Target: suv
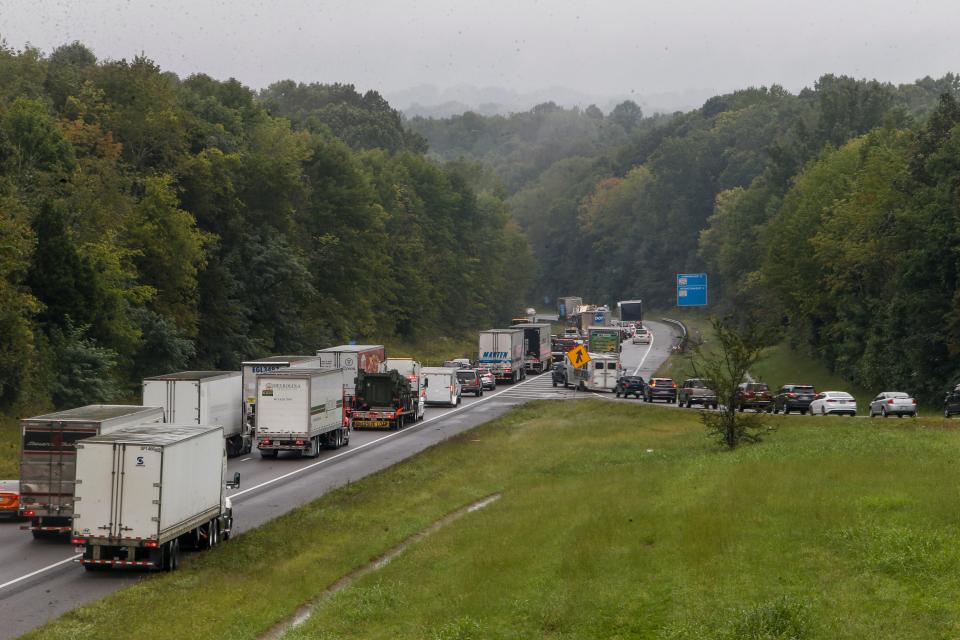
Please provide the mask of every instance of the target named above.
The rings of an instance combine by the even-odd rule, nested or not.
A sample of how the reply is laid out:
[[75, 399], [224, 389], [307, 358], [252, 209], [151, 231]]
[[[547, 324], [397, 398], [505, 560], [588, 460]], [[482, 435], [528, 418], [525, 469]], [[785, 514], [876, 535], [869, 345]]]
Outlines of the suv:
[[714, 409], [718, 409], [718, 397], [715, 391], [709, 387], [712, 386], [708, 380], [700, 379], [687, 379], [679, 390], [677, 396], [677, 401], [680, 407], [685, 406], [690, 409], [693, 404], [698, 404], [705, 408], [709, 407]]
[[798, 411], [803, 415], [807, 414], [811, 402], [816, 394], [814, 387], [812, 385], [790, 384], [785, 384], [778, 391], [774, 398], [773, 407], [772, 411], [775, 415], [781, 411], [785, 414], [789, 414], [792, 411]]
[[566, 373], [566, 366], [562, 361], [554, 364], [551, 374], [552, 376], [552, 383], [554, 387], [561, 385], [567, 386]]
[[623, 395], [624, 399], [632, 395], [639, 399], [644, 392], [644, 379], [640, 376], [628, 375], [626, 376], [621, 376], [617, 382], [615, 388], [616, 397]]
[[488, 368], [478, 368], [477, 372], [481, 380], [482, 386], [484, 390], [495, 390], [496, 386], [496, 380], [492, 371]]
[[773, 397], [767, 384], [758, 382], [748, 382], [739, 384], [734, 400], [734, 407], [741, 412], [745, 409], [751, 408], [757, 411], [765, 411], [769, 409], [773, 406]]
[[473, 392], [475, 396], [479, 397], [483, 395], [483, 387], [482, 382], [476, 370], [472, 369], [461, 369], [457, 371], [457, 377], [461, 385], [462, 393]]
[[652, 378], [645, 384], [644, 393], [644, 399], [647, 403], [656, 400], [665, 400], [670, 403], [675, 403], [677, 399], [677, 385], [671, 378]]

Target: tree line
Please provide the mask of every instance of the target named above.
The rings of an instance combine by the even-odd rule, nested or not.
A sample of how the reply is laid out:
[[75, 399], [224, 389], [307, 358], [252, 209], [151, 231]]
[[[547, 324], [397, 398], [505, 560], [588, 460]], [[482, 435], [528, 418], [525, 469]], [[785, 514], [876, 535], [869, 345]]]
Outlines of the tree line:
[[201, 73], [182, 79], [141, 56], [129, 61], [100, 61], [83, 44], [75, 43], [51, 51], [0, 49], [0, 408], [67, 406], [128, 397], [141, 377], [184, 368], [235, 369], [243, 359], [274, 353], [298, 353], [350, 339], [422, 338], [506, 320], [525, 302], [534, 271], [530, 249], [500, 194], [484, 185], [483, 172], [469, 163], [440, 164], [425, 157], [426, 144], [376, 92], [359, 93], [351, 86], [279, 82], [258, 93], [234, 80], [218, 81]]
[[[960, 211], [957, 204], [960, 77], [950, 74], [902, 85], [827, 75], [796, 95], [777, 86], [746, 89], [712, 98], [694, 112], [641, 119], [612, 139], [596, 138], [557, 159], [546, 151], [557, 147], [542, 139], [539, 169], [508, 191], [508, 202], [541, 264], [536, 290], [549, 297], [574, 293], [607, 303], [626, 297], [644, 298], [652, 308], [675, 305], [675, 273], [704, 270], [710, 274], [713, 310], [753, 316], [797, 348], [814, 355], [849, 380], [866, 388], [903, 388], [931, 400], [960, 379], [960, 367], [952, 359], [960, 349]], [[447, 141], [435, 131], [459, 128], [465, 116], [441, 126], [416, 126], [436, 153], [443, 153]], [[612, 122], [614, 116], [567, 110], [564, 118]], [[453, 149], [466, 158], [484, 158], [483, 149], [463, 144]], [[469, 116], [502, 131], [504, 118], [484, 118]], [[498, 172], [509, 177], [514, 166], [508, 156]], [[535, 112], [514, 119], [530, 123]]]

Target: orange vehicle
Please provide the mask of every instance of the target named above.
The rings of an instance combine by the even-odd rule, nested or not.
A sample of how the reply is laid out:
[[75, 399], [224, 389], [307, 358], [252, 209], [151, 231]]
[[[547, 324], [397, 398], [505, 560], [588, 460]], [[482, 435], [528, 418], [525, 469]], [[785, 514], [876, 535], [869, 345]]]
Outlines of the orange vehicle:
[[20, 502], [20, 484], [18, 480], [0, 480], [0, 516], [10, 517], [17, 518]]

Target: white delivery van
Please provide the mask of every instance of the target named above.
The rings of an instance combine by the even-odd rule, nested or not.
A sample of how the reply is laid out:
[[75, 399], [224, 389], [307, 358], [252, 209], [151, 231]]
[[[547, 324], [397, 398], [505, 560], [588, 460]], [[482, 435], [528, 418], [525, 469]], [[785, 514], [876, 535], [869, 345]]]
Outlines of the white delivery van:
[[449, 367], [426, 367], [422, 369], [426, 389], [425, 402], [429, 405], [440, 405], [455, 406], [460, 403], [461, 395], [460, 384], [457, 375], [457, 369]]

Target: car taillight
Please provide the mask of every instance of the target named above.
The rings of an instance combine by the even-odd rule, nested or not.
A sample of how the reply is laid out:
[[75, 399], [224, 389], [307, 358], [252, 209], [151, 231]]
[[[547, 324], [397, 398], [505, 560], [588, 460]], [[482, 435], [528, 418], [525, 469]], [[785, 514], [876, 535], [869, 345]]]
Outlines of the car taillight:
[[28, 517], [36, 515], [34, 510], [25, 510], [24, 512], [23, 510], [23, 515]]
[[887, 404], [892, 405], [894, 404], [894, 400], [892, 399], [888, 399], [887, 402]]
[[826, 402], [831, 403], [837, 402], [835, 401], [837, 400], [830, 398], [832, 399], [827, 399]]
[[261, 442], [261, 444], [266, 445], [270, 445], [271, 443], [270, 439], [263, 439]]
[[789, 398], [794, 398], [798, 395], [795, 393], [791, 393], [793, 392], [787, 394]]
[[146, 547], [150, 547], [154, 548], [158, 547], [158, 541], [156, 540], [147, 540], [142, 544]]
[[916, 399], [914, 399], [916, 398], [912, 399], [912, 404], [916, 405], [917, 403]]
[[76, 545], [84, 545], [85, 543], [85, 539], [77, 537], [73, 537], [75, 538], [71, 538], [71, 544]]
[[672, 386], [673, 389], [677, 388], [677, 384], [675, 383], [673, 383]]
[[295, 445], [300, 446], [301, 446], [305, 443], [304, 442], [302, 439], [299, 439], [295, 440]]

